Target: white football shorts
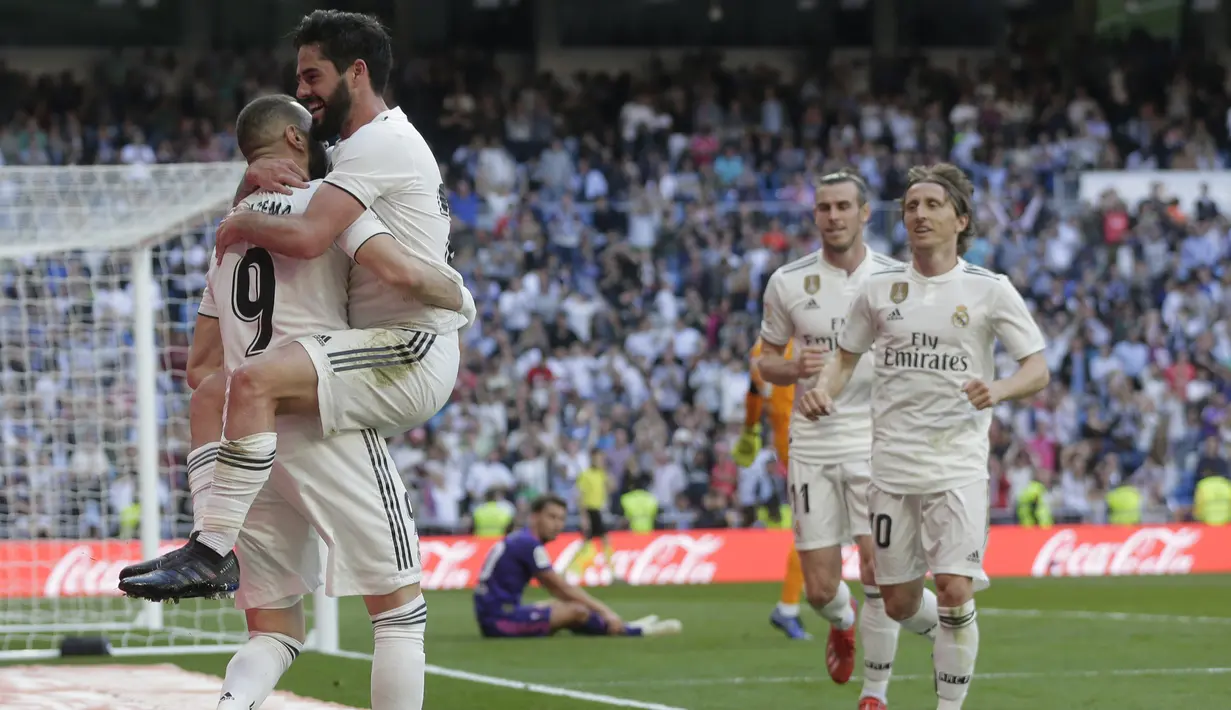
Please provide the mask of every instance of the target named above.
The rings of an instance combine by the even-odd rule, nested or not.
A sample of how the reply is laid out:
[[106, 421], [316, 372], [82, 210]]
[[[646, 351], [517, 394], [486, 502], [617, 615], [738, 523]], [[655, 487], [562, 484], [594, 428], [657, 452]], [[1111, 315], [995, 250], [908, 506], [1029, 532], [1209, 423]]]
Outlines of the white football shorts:
[[348, 432], [323, 440], [310, 417], [278, 417], [278, 453], [270, 478], [254, 501], [235, 547], [241, 566], [240, 585], [236, 595], [237, 608], [284, 608], [318, 588], [322, 581], [321, 539], [326, 543], [325, 577], [326, 593], [334, 597], [387, 594], [421, 579], [421, 561], [417, 531], [407, 493], [384, 441], [374, 431]]
[[989, 482], [981, 479], [944, 492], [924, 494], [894, 494], [881, 491], [874, 482], [869, 487], [868, 504], [876, 567], [876, 582], [881, 585], [901, 584], [921, 578], [929, 571], [934, 575], [945, 574], [969, 577], [973, 580], [975, 592], [985, 589], [991, 584], [982, 566], [990, 531]]
[[803, 551], [827, 548], [848, 543], [856, 536], [869, 534], [867, 493], [870, 482], [870, 467], [868, 461], [828, 465], [803, 462], [793, 457], [788, 462], [788, 481], [796, 549]]
[[342, 432], [375, 429], [384, 438], [398, 435], [425, 423], [443, 408], [452, 394], [460, 365], [459, 339], [457, 332], [441, 335], [409, 330], [381, 329], [331, 331], [297, 339], [311, 357], [318, 376], [317, 392], [323, 436], [330, 437]]

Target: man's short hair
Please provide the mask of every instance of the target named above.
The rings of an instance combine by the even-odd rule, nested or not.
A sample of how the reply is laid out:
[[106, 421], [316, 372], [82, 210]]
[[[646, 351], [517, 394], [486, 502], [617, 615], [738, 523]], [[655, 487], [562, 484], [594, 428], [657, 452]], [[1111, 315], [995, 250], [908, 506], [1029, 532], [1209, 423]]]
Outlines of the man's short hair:
[[293, 44], [296, 49], [309, 45], [316, 45], [324, 58], [334, 65], [340, 74], [358, 60], [363, 60], [366, 64], [373, 90], [378, 94], [383, 93], [388, 82], [392, 66], [392, 43], [390, 35], [377, 18], [370, 15], [334, 10], [316, 10], [303, 18], [293, 33]]
[[816, 181], [815, 188], [844, 184], [853, 184], [857, 191], [857, 203], [861, 207], [868, 203], [869, 195], [869, 189], [867, 183], [859, 173], [853, 169], [846, 168], [824, 175]]
[[540, 513], [549, 506], [555, 505], [567, 510], [567, 502], [560, 496], [553, 494], [542, 494], [534, 499], [531, 504], [531, 513]]
[[238, 147], [245, 158], [250, 158], [253, 152], [272, 144], [282, 136], [288, 124], [302, 130], [306, 138], [311, 130], [311, 114], [290, 95], [276, 94], [260, 97], [252, 101], [241, 110], [237, 119], [235, 128]]

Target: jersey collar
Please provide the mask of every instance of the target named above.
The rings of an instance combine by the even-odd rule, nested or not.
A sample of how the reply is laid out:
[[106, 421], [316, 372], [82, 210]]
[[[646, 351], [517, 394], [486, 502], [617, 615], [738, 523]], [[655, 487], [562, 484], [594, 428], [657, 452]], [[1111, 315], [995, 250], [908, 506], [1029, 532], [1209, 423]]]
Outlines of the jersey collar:
[[408, 120], [404, 112], [398, 107], [394, 107], [380, 113], [373, 119], [372, 123], [375, 123], [383, 121], [394, 121], [407, 122]]
[[[816, 252], [821, 269], [830, 273], [844, 277], [849, 277], [846, 271], [829, 263], [824, 257], [823, 249]], [[865, 244], [865, 257], [856, 268], [849, 276], [852, 277], [866, 269], [872, 262], [872, 257], [875, 252], [871, 247]]]
[[928, 277], [921, 274], [915, 269], [913, 259], [907, 267], [908, 276], [913, 280], [920, 283], [944, 283], [952, 280], [956, 278], [960, 275], [967, 264], [963, 259], [959, 257], [956, 266], [949, 271], [933, 277]]

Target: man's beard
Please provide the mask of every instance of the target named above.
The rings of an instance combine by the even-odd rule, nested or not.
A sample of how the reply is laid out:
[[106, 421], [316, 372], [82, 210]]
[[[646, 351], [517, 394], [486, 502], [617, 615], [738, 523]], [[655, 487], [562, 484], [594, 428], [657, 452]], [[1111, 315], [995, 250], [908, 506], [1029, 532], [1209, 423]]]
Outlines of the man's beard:
[[311, 180], [316, 180], [323, 179], [326, 175], [329, 169], [327, 152], [325, 143], [321, 141], [311, 140], [308, 147], [309, 161], [309, 176]]
[[350, 111], [351, 105], [351, 96], [345, 83], [340, 81], [337, 87], [324, 104], [319, 122], [314, 120], [312, 127], [311, 136], [315, 141], [329, 141], [340, 135], [343, 124]]

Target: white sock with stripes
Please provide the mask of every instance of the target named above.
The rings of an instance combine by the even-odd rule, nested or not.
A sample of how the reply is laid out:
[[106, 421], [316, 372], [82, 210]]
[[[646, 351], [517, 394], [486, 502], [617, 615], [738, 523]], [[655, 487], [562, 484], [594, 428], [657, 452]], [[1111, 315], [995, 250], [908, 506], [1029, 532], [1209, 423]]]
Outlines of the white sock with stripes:
[[233, 548], [253, 501], [269, 477], [276, 453], [277, 434], [272, 431], [242, 437], [236, 440], [224, 440], [218, 450], [214, 471], [212, 489], [205, 503], [198, 540], [222, 556], [228, 554]]
[[425, 600], [421, 594], [412, 601], [400, 607], [372, 616], [374, 643], [371, 678], [371, 710], [421, 710], [423, 706], [426, 659], [424, 645], [427, 611]]
[[959, 710], [962, 706], [974, 675], [979, 643], [977, 616], [974, 600], [970, 600], [958, 607], [940, 607], [939, 612], [939, 629], [934, 646], [934, 661], [938, 710]]
[[260, 707], [276, 686], [279, 680], [302, 650], [302, 644], [292, 637], [277, 633], [256, 632], [251, 635], [249, 640], [228, 663], [217, 710], [247, 710]]
[[864, 653], [864, 680], [860, 698], [873, 697], [885, 702], [898, 642], [900, 625], [887, 616], [882, 597], [878, 588], [873, 585], [864, 585], [865, 595], [865, 604], [859, 617], [860, 635]]
[[191, 497], [193, 517], [193, 530], [201, 530], [207, 497], [211, 491], [217, 452], [220, 443], [212, 442], [192, 451], [187, 457], [187, 474]]

